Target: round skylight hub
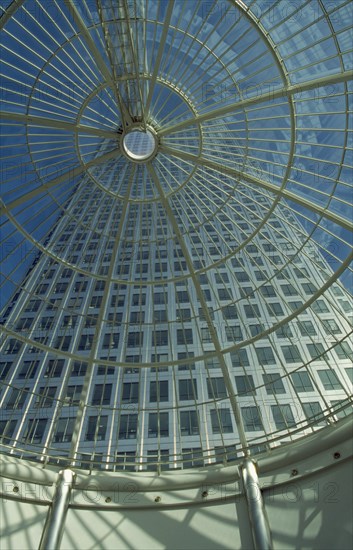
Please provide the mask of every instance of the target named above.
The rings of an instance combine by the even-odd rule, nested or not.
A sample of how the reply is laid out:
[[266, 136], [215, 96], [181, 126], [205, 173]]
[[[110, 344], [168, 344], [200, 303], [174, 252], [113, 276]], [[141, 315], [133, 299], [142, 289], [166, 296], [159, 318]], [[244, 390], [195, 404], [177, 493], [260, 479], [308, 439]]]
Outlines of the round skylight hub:
[[148, 129], [145, 131], [139, 129], [135, 129], [123, 136], [123, 148], [125, 153], [130, 160], [137, 162], [142, 162], [146, 161], [151, 158], [155, 154], [156, 150], [156, 140], [152, 132]]

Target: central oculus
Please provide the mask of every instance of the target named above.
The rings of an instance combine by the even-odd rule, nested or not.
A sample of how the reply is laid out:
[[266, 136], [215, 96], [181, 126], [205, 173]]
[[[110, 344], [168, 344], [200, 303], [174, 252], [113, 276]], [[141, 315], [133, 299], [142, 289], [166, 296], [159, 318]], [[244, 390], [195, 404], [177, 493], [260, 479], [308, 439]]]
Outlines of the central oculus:
[[151, 131], [147, 129], [144, 131], [139, 129], [135, 129], [130, 132], [124, 136], [123, 141], [123, 145], [124, 151], [128, 158], [133, 161], [138, 162], [142, 162], [147, 160], [153, 156], [155, 152], [156, 148], [156, 141], [154, 136]]

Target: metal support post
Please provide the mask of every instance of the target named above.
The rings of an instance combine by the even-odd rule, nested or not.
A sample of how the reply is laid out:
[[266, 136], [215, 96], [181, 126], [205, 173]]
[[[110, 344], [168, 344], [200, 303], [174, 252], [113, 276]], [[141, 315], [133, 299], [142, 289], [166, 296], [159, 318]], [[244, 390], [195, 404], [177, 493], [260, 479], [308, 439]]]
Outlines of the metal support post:
[[59, 549], [64, 530], [65, 520], [68, 509], [72, 488], [73, 488], [75, 474], [71, 469], [66, 469], [59, 472], [55, 493], [48, 513], [39, 547], [39, 550], [57, 550]]
[[271, 535], [267, 519], [265, 514], [264, 505], [255, 464], [250, 458], [245, 458], [240, 469], [246, 497], [249, 517], [251, 524], [255, 550], [271, 550], [272, 546]]

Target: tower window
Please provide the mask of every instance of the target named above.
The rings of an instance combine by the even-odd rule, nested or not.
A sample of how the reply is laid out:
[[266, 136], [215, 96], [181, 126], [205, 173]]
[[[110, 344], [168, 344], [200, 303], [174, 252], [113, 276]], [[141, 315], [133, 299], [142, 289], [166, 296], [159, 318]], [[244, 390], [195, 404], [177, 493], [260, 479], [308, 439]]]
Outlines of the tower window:
[[8, 443], [11, 439], [15, 431], [17, 420], [1, 420], [0, 423], [0, 441], [4, 443]]
[[182, 379], [184, 380], [179, 380], [179, 399], [182, 400], [196, 400], [197, 398], [197, 386], [196, 379]]
[[302, 403], [303, 410], [306, 417], [309, 421], [312, 421], [313, 419], [317, 420], [316, 425], [321, 425], [326, 424], [321, 406], [319, 402], [305, 402], [307, 403]]
[[245, 431], [263, 431], [263, 426], [261, 418], [260, 409], [256, 406], [241, 407], [241, 412]]
[[287, 346], [281, 346], [281, 348], [284, 358], [286, 362], [292, 364], [290, 363], [302, 362], [302, 360], [298, 347], [295, 345], [289, 345]]
[[223, 288], [219, 288], [218, 291], [218, 296], [220, 300], [223, 300], [232, 301], [233, 297], [231, 291], [228, 289]]
[[195, 435], [199, 435], [199, 424], [197, 411], [180, 411], [180, 427], [181, 435], [187, 435], [185, 436]]
[[228, 396], [225, 384], [224, 379], [220, 377], [215, 377], [211, 378], [207, 378], [207, 383], [208, 397], [212, 399], [222, 398]]
[[313, 311], [317, 313], [325, 313], [329, 312], [329, 309], [326, 304], [324, 300], [320, 299], [319, 299], [314, 302], [313, 301], [312, 307]]
[[124, 403], [138, 403], [139, 391], [139, 383], [137, 382], [124, 382], [123, 386], [122, 401]]
[[152, 331], [152, 346], [164, 346], [168, 345], [168, 331], [166, 330], [160, 330], [156, 331]]
[[87, 369], [87, 363], [75, 361], [72, 369], [71, 376], [77, 377], [81, 377], [85, 376]]
[[299, 321], [298, 324], [301, 336], [315, 336], [317, 333], [315, 328], [313, 324], [310, 320], [305, 320], [303, 321]]
[[290, 405], [286, 404], [280, 405], [272, 405], [271, 408], [274, 421], [277, 429], [280, 430], [287, 428], [287, 429], [296, 425], [292, 411]]
[[47, 422], [47, 419], [29, 419], [28, 421], [22, 438], [23, 442], [37, 444], [41, 443], [45, 430]]
[[55, 387], [51, 387], [45, 386], [47, 387], [41, 387], [39, 391], [40, 395], [37, 399], [35, 405], [35, 407], [40, 408], [49, 408], [53, 406], [55, 396], [57, 388]]
[[119, 439], [135, 439], [137, 435], [137, 430], [138, 414], [123, 414], [120, 416], [119, 435]]
[[226, 337], [228, 342], [233, 342], [242, 340], [243, 338], [242, 332], [240, 326], [236, 325], [238, 326], [233, 326], [231, 327], [227, 326], [226, 329]]
[[255, 391], [255, 387], [252, 375], [246, 375], [242, 376], [237, 376], [235, 377], [235, 381], [237, 389], [238, 396], [254, 395]]
[[276, 293], [274, 287], [271, 285], [263, 285], [265, 286], [261, 286], [260, 289], [261, 294], [265, 297], [275, 297], [276, 295]]
[[301, 393], [302, 392], [310, 392], [314, 390], [313, 385], [309, 376], [307, 372], [295, 372], [290, 375], [292, 380], [293, 385], [297, 392]]
[[325, 355], [325, 349], [322, 343], [315, 343], [313, 344], [307, 344], [307, 347], [311, 358], [314, 359], [323, 360], [326, 358]]
[[162, 412], [160, 413], [149, 413], [148, 432], [148, 438], [163, 437], [169, 437], [168, 412]]
[[11, 368], [12, 364], [13, 363], [9, 361], [7, 362], [1, 362], [0, 365], [0, 380], [5, 380]]
[[11, 338], [7, 341], [4, 351], [5, 354], [17, 354], [20, 350], [22, 346], [22, 343], [15, 339]]
[[255, 348], [255, 351], [260, 365], [265, 365], [276, 364], [276, 360], [275, 358], [271, 347], [264, 347], [262, 348]]
[[189, 329], [178, 329], [177, 332], [177, 344], [179, 345], [183, 345], [192, 344], [193, 342], [193, 334], [192, 329], [187, 328]]
[[74, 406], [79, 404], [80, 398], [82, 391], [83, 386], [81, 385], [69, 385], [67, 389], [66, 396], [64, 401], [64, 405]]
[[250, 304], [244, 306], [244, 311], [247, 318], [256, 318], [260, 317], [260, 312], [259, 308], [255, 303], [254, 305]]
[[118, 347], [119, 343], [119, 333], [106, 333], [105, 335], [104, 333], [102, 348], [105, 349], [115, 349]]
[[213, 340], [212, 339], [211, 333], [208, 327], [204, 327], [202, 328], [201, 329], [201, 341], [205, 343], [212, 343]]
[[163, 402], [168, 401], [169, 397], [168, 392], [168, 381], [166, 380], [159, 380], [158, 382], [156, 381], [151, 381], [150, 384], [150, 402]]
[[22, 409], [23, 406], [29, 393], [29, 389], [27, 388], [14, 388], [11, 393], [6, 405], [6, 409]]
[[19, 373], [18, 374], [18, 378], [21, 379], [29, 379], [34, 378], [35, 375], [39, 365], [39, 361], [37, 360], [35, 361], [24, 361], [23, 365]]
[[272, 394], [282, 394], [286, 392], [282, 381], [279, 374], [273, 373], [269, 373], [271, 374], [265, 374], [264, 373], [263, 378], [267, 393], [271, 395]]
[[240, 350], [235, 352], [231, 352], [230, 356], [231, 358], [232, 366], [237, 368], [238, 367], [249, 366], [249, 361], [247, 352], [244, 348]]
[[322, 384], [323, 385], [325, 390], [341, 390], [342, 386], [338, 378], [336, 373], [333, 371], [328, 369], [326, 370], [319, 370], [318, 373], [320, 379]]
[[353, 360], [353, 352], [348, 342], [340, 342], [342, 343], [336, 345], [334, 349], [335, 349], [336, 354], [339, 359], [351, 359], [352, 362]]
[[296, 288], [291, 284], [285, 284], [287, 285], [282, 285], [281, 288], [282, 291], [285, 296], [294, 296], [298, 294], [298, 292]]
[[182, 455], [183, 463], [185, 468], [196, 467], [200, 467], [204, 466], [202, 449], [200, 448], [183, 448], [182, 451]]
[[236, 306], [232, 305], [227, 305], [229, 306], [226, 306], [221, 309], [224, 319], [229, 320], [236, 320], [238, 317]]
[[112, 388], [112, 384], [95, 384], [94, 389], [92, 397], [92, 402], [91, 400], [92, 405], [109, 405], [110, 403]]
[[212, 430], [214, 434], [231, 433], [233, 432], [233, 428], [232, 423], [230, 411], [229, 409], [221, 408], [216, 409], [212, 409], [210, 410]]
[[273, 316], [280, 316], [284, 315], [284, 313], [282, 307], [280, 303], [271, 303], [267, 304], [267, 309], [270, 315]]
[[60, 418], [58, 422], [54, 437], [54, 442], [60, 443], [65, 442], [70, 442], [72, 438], [75, 421], [75, 417], [66, 417], [64, 418]]
[[92, 334], [84, 334], [82, 335], [81, 335], [78, 347], [78, 350], [82, 351], [86, 350], [90, 350], [92, 346], [94, 338], [94, 335]]
[[139, 347], [143, 345], [143, 332], [134, 332], [132, 333], [128, 333], [127, 346], [128, 347]]
[[327, 319], [323, 320], [322, 319], [322, 324], [326, 333], [326, 334], [331, 335], [336, 334], [340, 334], [341, 332], [341, 330], [337, 323], [334, 319]]
[[106, 432], [108, 420], [108, 416], [89, 416], [85, 439], [88, 441], [100, 441], [105, 439]]

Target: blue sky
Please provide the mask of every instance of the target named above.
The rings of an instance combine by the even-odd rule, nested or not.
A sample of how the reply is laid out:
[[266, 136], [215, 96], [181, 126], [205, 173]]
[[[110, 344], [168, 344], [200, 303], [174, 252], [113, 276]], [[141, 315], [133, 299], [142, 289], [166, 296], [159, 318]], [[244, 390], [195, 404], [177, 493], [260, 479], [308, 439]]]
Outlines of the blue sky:
[[[54, 19], [50, 21], [37, 2], [31, 0], [16, 12], [16, 20], [10, 20], [2, 33], [3, 52], [2, 75], [2, 109], [8, 112], [41, 116], [71, 123], [79, 117], [82, 124], [98, 128], [118, 130], [120, 117], [114, 105], [114, 93], [106, 83], [88, 44], [76, 38], [70, 42], [72, 29], [67, 22], [73, 20], [63, 5], [60, 13], [53, 3], [42, 3]], [[197, 14], [192, 6], [176, 1], [170, 23], [179, 24], [181, 31], [169, 30], [160, 64], [161, 76], [177, 88], [182, 84], [201, 114], [234, 102], [241, 97], [254, 97], [282, 85], [281, 75], [264, 38], [234, 6], [224, 18], [227, 3], [202, 4]], [[351, 177], [352, 155], [352, 136], [346, 133], [346, 87], [351, 90], [353, 85], [339, 83], [295, 95], [296, 144], [287, 188], [323, 207], [328, 206], [330, 194], [341, 201], [331, 200], [329, 209], [348, 220], [352, 218], [352, 186]], [[71, 130], [30, 126], [26, 134], [22, 119], [5, 122], [1, 127], [2, 147], [1, 182], [3, 201], [7, 204], [77, 165], [79, 156], [87, 161], [94, 156], [102, 144], [102, 137], [81, 135], [77, 142]], [[269, 2], [259, 1], [252, 5], [253, 13], [262, 15], [262, 24], [269, 29], [288, 70], [291, 83], [298, 83], [342, 71], [331, 31], [316, 2], [280, 2], [274, 11]], [[291, 122], [288, 101], [254, 103], [244, 115], [247, 128], [233, 128], [244, 151], [242, 139], [246, 141], [246, 170], [258, 163], [274, 182], [280, 182], [286, 162], [288, 158]], [[17, 221], [33, 238], [42, 242], [54, 227], [78, 179], [69, 179], [13, 209]], [[5, 282], [1, 288], [1, 304], [6, 302], [29, 268], [36, 253], [23, 235], [3, 216], [2, 221], [2, 278], [10, 277], [13, 283]], [[316, 241], [334, 271], [346, 255], [352, 242], [350, 232], [328, 222], [322, 222], [322, 231], [316, 231]], [[181, 95], [175, 96], [158, 84], [153, 93], [152, 112], [161, 119], [170, 116], [180, 120], [192, 116]], [[350, 32], [345, 23], [351, 8], [338, 1], [328, 6], [337, 41], [342, 51], [350, 49]], [[158, 44], [162, 36], [162, 25], [150, 25], [147, 29], [147, 55], [140, 54], [140, 60], [152, 68], [158, 57]], [[158, 17], [163, 21], [167, 16], [167, 2], [161, 2], [159, 12], [155, 3], [149, 7], [151, 18]], [[78, 1], [77, 5], [87, 25], [98, 19], [93, 2], [88, 14]], [[109, 60], [99, 33], [91, 32], [96, 46], [108, 66]], [[311, 231], [310, 213], [297, 206], [304, 228]], [[352, 68], [352, 52], [340, 58], [345, 70]], [[303, 21], [315, 23], [315, 33], [303, 29]], [[341, 279], [349, 289], [352, 283], [348, 271]], [[185, 31], [197, 33], [197, 42], [186, 35]], [[25, 32], [19, 23], [25, 24], [29, 32]], [[52, 54], [65, 43], [57, 55]], [[138, 37], [137, 48], [143, 46]], [[337, 176], [341, 182], [335, 186]]]

